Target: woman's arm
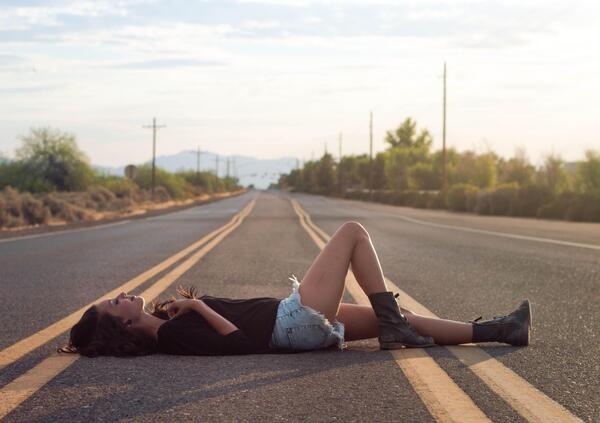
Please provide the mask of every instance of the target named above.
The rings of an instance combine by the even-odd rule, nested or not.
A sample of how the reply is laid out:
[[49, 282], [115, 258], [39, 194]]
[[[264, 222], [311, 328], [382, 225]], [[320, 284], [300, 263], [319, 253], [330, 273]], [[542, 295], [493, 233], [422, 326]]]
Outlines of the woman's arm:
[[173, 317], [181, 313], [191, 310], [195, 311], [204, 317], [213, 329], [222, 336], [225, 336], [235, 331], [239, 330], [239, 328], [205, 304], [202, 300], [198, 299], [195, 300], [189, 299], [178, 300], [170, 304], [168, 311], [169, 316]]

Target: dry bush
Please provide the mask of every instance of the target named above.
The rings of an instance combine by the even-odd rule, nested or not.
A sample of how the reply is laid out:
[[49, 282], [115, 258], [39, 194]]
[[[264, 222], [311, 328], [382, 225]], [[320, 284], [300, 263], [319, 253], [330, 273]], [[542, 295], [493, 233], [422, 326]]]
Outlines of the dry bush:
[[171, 200], [171, 195], [170, 197], [169, 193], [166, 188], [162, 186], [159, 186], [155, 188], [154, 197], [155, 201], [162, 202], [166, 202]]
[[4, 210], [15, 218], [21, 216], [21, 201], [20, 197], [19, 192], [10, 186], [6, 186], [2, 192], [2, 195], [4, 199]]
[[26, 224], [42, 224], [46, 223], [51, 216], [50, 212], [45, 206], [43, 202], [35, 198], [29, 193], [23, 193], [21, 196], [21, 206], [22, 214]]
[[21, 213], [21, 203], [18, 191], [9, 186], [7, 186], [0, 194], [0, 226], [10, 228], [20, 226], [25, 223]]
[[62, 193], [57, 193], [62, 200], [72, 205], [85, 209], [89, 209], [98, 210], [102, 209], [102, 205], [95, 202], [87, 192], [64, 192]]
[[52, 216], [67, 221], [77, 221], [86, 220], [91, 218], [91, 212], [77, 205], [67, 202], [57, 193], [48, 193], [43, 196], [42, 200], [46, 206], [50, 209]]
[[119, 198], [133, 198], [135, 201], [135, 197], [140, 190], [136, 184], [130, 180], [119, 179], [106, 182], [105, 186]]
[[135, 203], [131, 198], [116, 198], [116, 199], [109, 203], [108, 206], [107, 210], [114, 211], [127, 211], [131, 210]]
[[46, 223], [50, 215], [49, 211], [45, 208], [44, 204], [29, 193], [21, 193], [9, 186], [0, 192], [0, 227], [13, 227], [25, 225], [30, 225]]
[[116, 195], [109, 190], [101, 186], [91, 186], [87, 188], [87, 193], [93, 201], [99, 204], [110, 203], [116, 199]]

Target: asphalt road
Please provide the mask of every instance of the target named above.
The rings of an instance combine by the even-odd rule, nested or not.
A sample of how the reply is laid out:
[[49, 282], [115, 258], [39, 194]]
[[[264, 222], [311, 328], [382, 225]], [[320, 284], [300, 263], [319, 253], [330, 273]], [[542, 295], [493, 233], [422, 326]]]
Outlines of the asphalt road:
[[[306, 195], [251, 191], [243, 195], [185, 210], [121, 224], [0, 243], [0, 307], [4, 324], [0, 326], [0, 351], [36, 333], [166, 259], [225, 224], [255, 197], [255, 206], [243, 222], [172, 284], [163, 294], [172, 294], [177, 284], [193, 284], [206, 294], [241, 298], [259, 296], [286, 297], [291, 290], [290, 275], [294, 272], [300, 280], [320, 250], [300, 223], [288, 198], [296, 199], [317, 226], [331, 235], [345, 220], [358, 220], [368, 229], [387, 278], [439, 316], [465, 321], [480, 316], [491, 317], [512, 311], [523, 298], [530, 298], [535, 316], [531, 346], [524, 348], [487, 344], [482, 348], [500, 363], [580, 419], [591, 422], [600, 421], [600, 339], [600, 225], [477, 216], [402, 208]], [[10, 422], [179, 421], [435, 421], [427, 405], [389, 352], [379, 350], [376, 339], [349, 343], [344, 352], [333, 349], [296, 354], [211, 357], [151, 356], [131, 359], [103, 358], [77, 360], [34, 392], [3, 419]], [[492, 421], [525, 421], [533, 419], [494, 393], [491, 387], [444, 348], [427, 349], [427, 353]], [[0, 391], [35, 367], [68, 339], [65, 332], [0, 370]], [[172, 265], [131, 291], [138, 295], [179, 264]], [[344, 300], [354, 302], [347, 292]]]

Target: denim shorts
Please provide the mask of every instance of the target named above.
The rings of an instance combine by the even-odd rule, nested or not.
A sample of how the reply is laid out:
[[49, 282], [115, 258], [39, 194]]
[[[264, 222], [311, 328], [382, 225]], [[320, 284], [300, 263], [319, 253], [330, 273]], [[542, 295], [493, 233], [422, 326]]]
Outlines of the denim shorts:
[[297, 350], [309, 350], [325, 348], [336, 344], [339, 349], [344, 349], [344, 324], [337, 321], [330, 323], [324, 315], [313, 309], [302, 304], [298, 290], [299, 283], [295, 275], [289, 279], [293, 282], [291, 294], [280, 302], [270, 343], [270, 347]]

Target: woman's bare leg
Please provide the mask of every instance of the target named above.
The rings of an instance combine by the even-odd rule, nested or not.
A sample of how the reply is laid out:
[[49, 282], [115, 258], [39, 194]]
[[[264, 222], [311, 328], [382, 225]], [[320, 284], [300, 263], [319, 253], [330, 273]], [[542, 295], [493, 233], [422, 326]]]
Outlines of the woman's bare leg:
[[[471, 342], [473, 330], [471, 324], [461, 322], [427, 317], [415, 314], [411, 312], [406, 312], [405, 315], [413, 328], [422, 335], [433, 337], [437, 345], [455, 345]], [[377, 318], [371, 306], [341, 303], [336, 319], [345, 324], [345, 340], [350, 341], [377, 337], [379, 333], [378, 322]]]
[[363, 226], [356, 222], [346, 222], [337, 230], [317, 257], [302, 280], [299, 290], [302, 303], [324, 314], [329, 320], [333, 321], [337, 315], [345, 285], [345, 278], [350, 265], [359, 284], [366, 294], [387, 291], [381, 267], [368, 233]]

